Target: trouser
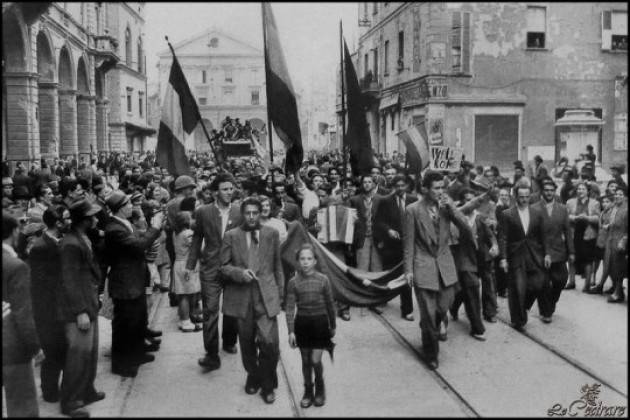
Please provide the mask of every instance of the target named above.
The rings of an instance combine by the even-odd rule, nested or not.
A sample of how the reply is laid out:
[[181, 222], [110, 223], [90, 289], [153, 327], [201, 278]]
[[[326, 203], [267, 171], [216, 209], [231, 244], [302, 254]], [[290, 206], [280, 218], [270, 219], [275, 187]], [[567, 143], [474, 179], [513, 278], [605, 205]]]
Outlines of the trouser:
[[263, 306], [250, 303], [246, 318], [238, 318], [238, 333], [243, 365], [249, 376], [253, 377], [265, 393], [278, 387], [277, 366], [279, 358], [279, 338], [277, 317], [269, 318]]
[[440, 275], [439, 284], [439, 290], [435, 291], [421, 288], [414, 286], [415, 292], [420, 314], [420, 325], [423, 350], [425, 355], [428, 360], [437, 360], [437, 356], [439, 351], [439, 342], [438, 338], [441, 322], [446, 319], [448, 310], [451, 306], [453, 302], [455, 294], [455, 285], [445, 287]]
[[508, 304], [510, 313], [511, 321], [514, 325], [520, 327], [526, 324], [528, 319], [527, 310], [531, 308], [535, 300], [542, 295], [542, 287], [544, 274], [541, 270], [537, 269], [530, 271], [526, 271], [524, 267], [517, 267], [509, 270], [508, 285]]
[[366, 236], [362, 247], [356, 250], [357, 268], [360, 270], [375, 272], [382, 271], [382, 265], [380, 256], [377, 251], [376, 247], [371, 236]]
[[488, 261], [479, 265], [479, 277], [481, 281], [481, 305], [483, 316], [486, 318], [491, 318], [496, 316], [498, 311], [497, 297], [495, 285], [493, 265], [492, 261]]
[[61, 389], [61, 408], [75, 408], [82, 405], [85, 398], [95, 394], [94, 381], [96, 377], [98, 357], [98, 323], [97, 318], [91, 320], [89, 329], [86, 331], [79, 330], [76, 322], [65, 323], [65, 331], [68, 348], [66, 358]]
[[41, 376], [41, 387], [43, 395], [47, 398], [55, 398], [59, 393], [59, 381], [65, 362], [67, 349], [64, 324], [60, 322], [48, 322], [38, 319], [36, 325], [41, 347], [45, 357], [41, 365], [40, 378]]
[[494, 261], [494, 268], [496, 283], [496, 288], [497, 294], [501, 295], [505, 295], [507, 288], [507, 275], [504, 270], [500, 266], [500, 259], [496, 258]]
[[[203, 334], [204, 348], [208, 356], [219, 361], [219, 341], [218, 334], [219, 310], [221, 295], [223, 287], [219, 278], [215, 275], [213, 280], [206, 280], [203, 269], [201, 273], [202, 277], [201, 285], [203, 313]], [[233, 346], [236, 344], [238, 335], [238, 322], [236, 318], [223, 314], [222, 336], [223, 346]]]
[[112, 322], [112, 368], [116, 369], [120, 367], [131, 367], [138, 364], [138, 361], [144, 352], [144, 341], [146, 330], [148, 323], [147, 304], [145, 296], [142, 295], [133, 299], [113, 299], [114, 307], [114, 312]]
[[[401, 287], [400, 298], [400, 309], [402, 317], [413, 313], [413, 307], [412, 288], [407, 284]], [[397, 248], [388, 253], [384, 252], [381, 257], [383, 270], [389, 270], [393, 268], [402, 261], [402, 249]]]
[[545, 280], [542, 293], [538, 299], [538, 305], [540, 316], [550, 317], [554, 313], [562, 291], [567, 283], [568, 277], [567, 262], [553, 262], [545, 274]]
[[32, 360], [26, 363], [2, 365], [3, 386], [5, 391], [6, 401], [6, 409], [8, 417], [39, 417], [38, 401], [33, 369]]
[[451, 313], [456, 314], [463, 302], [465, 310], [470, 323], [472, 334], [482, 334], [486, 331], [481, 318], [481, 306], [480, 281], [474, 272], [466, 272], [458, 271], [458, 277], [460, 286], [460, 290], [456, 293], [451, 308]]
[[168, 288], [170, 288], [170, 264], [163, 264], [158, 267], [158, 268], [160, 279], [160, 283], [161, 287]]

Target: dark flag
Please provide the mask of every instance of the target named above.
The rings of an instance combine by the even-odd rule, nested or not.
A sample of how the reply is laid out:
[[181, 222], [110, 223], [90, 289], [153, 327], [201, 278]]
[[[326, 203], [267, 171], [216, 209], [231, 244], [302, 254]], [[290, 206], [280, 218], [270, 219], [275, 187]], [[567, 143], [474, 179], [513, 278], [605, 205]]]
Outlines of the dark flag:
[[349, 147], [350, 155], [350, 163], [354, 175], [368, 173], [374, 164], [373, 152], [371, 144], [370, 135], [365, 115], [363, 98], [356, 72], [346, 43], [344, 39], [344, 67], [346, 92], [347, 122], [347, 131], [345, 135], [345, 146]]
[[170, 72], [169, 81], [162, 106], [162, 114], [160, 123], [156, 153], [156, 159], [161, 168], [167, 168], [168, 172], [175, 176], [188, 175], [190, 171], [188, 160], [186, 156], [185, 139], [185, 133], [190, 135], [201, 120], [199, 110], [179, 63], [173, 51], [173, 61]]
[[418, 174], [429, 165], [429, 154], [428, 137], [423, 122], [420, 126], [412, 126], [403, 131], [397, 133], [398, 137], [404, 142], [406, 150], [406, 158], [408, 167], [411, 173]]
[[269, 3], [262, 3], [263, 29], [265, 36], [265, 65], [267, 101], [268, 114], [274, 129], [284, 144], [286, 149], [285, 169], [287, 173], [296, 172], [302, 164], [303, 156], [303, 151], [296, 99], [283, 53], [280, 44], [277, 26]]

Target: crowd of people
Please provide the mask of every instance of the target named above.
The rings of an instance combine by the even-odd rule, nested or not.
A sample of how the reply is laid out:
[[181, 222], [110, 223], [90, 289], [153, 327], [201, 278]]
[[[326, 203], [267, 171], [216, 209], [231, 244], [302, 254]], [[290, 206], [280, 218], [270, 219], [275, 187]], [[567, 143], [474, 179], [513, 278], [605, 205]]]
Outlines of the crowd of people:
[[[61, 412], [74, 417], [90, 416], [86, 406], [106, 396], [96, 388], [100, 313], [112, 321], [111, 372], [124, 377], [136, 377], [140, 365], [153, 361], [160, 346], [162, 332], [149, 329], [147, 299], [151, 293], [169, 293], [172, 306], [177, 306], [181, 333], [201, 331], [205, 353], [197, 362], [207, 372], [221, 368], [220, 347], [228, 354], [236, 354], [238, 342], [246, 375], [245, 391], [273, 404], [278, 381], [276, 371], [279, 355], [277, 315], [285, 310], [289, 344], [300, 349], [304, 387], [301, 407], [325, 405], [322, 351], [332, 350], [337, 318], [351, 322], [350, 303], [335, 300], [331, 278], [320, 272], [316, 254], [309, 243], [295, 249], [295, 270], [288, 272], [279, 252], [292, 223], [300, 223], [315, 236], [323, 228], [318, 221], [318, 210], [332, 205], [356, 209], [352, 243], [330, 242], [324, 245], [343, 262], [362, 271], [381, 272], [403, 264], [406, 283], [400, 291], [400, 316], [413, 322], [415, 293], [424, 353], [430, 369], [438, 368], [439, 341], [447, 341], [449, 314], [456, 321], [463, 303], [473, 339], [486, 340], [484, 322], [496, 323], [498, 297], [507, 297], [512, 326], [521, 331], [536, 300], [542, 322], [550, 323], [563, 289], [576, 288], [576, 274], [584, 277], [584, 293], [609, 294], [608, 303], [623, 302], [627, 260], [627, 188], [618, 165], [604, 192], [599, 192], [592, 163], [576, 168], [563, 159], [553, 171], [546, 170], [539, 155], [527, 171], [521, 161], [514, 162], [514, 177], [503, 177], [496, 166], [482, 167], [463, 160], [459, 172], [445, 173], [428, 170], [421, 175], [407, 173], [404, 154], [377, 155], [370, 171], [355, 178], [344, 166], [342, 152], [310, 153], [297, 173], [286, 173], [278, 166], [265, 167], [259, 159], [232, 159], [215, 166], [209, 154], [190, 154], [191, 174], [174, 176], [158, 166], [152, 152], [141, 158], [119, 154], [90, 158], [55, 159], [27, 169], [19, 163], [12, 175], [3, 164], [3, 379], [9, 416], [38, 416], [32, 358], [42, 350], [41, 389], [45, 401], [60, 402]], [[601, 264], [603, 275], [595, 278]], [[609, 277], [613, 285], [604, 289]]]

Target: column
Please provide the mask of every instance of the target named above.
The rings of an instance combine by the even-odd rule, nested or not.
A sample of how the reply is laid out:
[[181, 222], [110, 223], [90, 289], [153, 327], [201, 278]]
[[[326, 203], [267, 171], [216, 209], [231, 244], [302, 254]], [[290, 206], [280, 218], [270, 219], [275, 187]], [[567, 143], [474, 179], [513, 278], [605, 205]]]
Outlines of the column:
[[39, 99], [39, 121], [40, 151], [43, 158], [52, 158], [58, 155], [59, 141], [59, 109], [58, 84], [53, 82], [40, 82], [38, 95]]
[[99, 152], [110, 152], [108, 138], [108, 122], [109, 100], [105, 98], [98, 98], [95, 103], [96, 113], [96, 150]]
[[6, 88], [6, 148], [6, 154], [7, 160], [19, 160], [32, 161], [40, 158], [39, 135], [39, 126], [36, 112], [38, 97], [37, 74], [28, 72], [4, 73]]
[[[95, 133], [95, 97], [86, 95], [79, 94], [76, 99], [77, 105], [77, 124], [78, 150], [79, 154], [89, 154], [92, 150], [96, 152], [95, 145], [96, 138]], [[90, 148], [91, 144], [93, 149]]]
[[60, 141], [59, 152], [60, 156], [77, 155], [79, 150], [78, 145], [77, 120], [77, 105], [76, 90], [68, 89], [59, 89], [58, 93], [59, 99], [59, 115]]

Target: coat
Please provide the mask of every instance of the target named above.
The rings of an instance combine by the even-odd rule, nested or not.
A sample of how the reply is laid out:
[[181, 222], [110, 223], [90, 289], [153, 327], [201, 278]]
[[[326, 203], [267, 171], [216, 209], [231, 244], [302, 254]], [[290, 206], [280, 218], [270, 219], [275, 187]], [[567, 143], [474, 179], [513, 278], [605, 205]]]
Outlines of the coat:
[[458, 243], [452, 247], [453, 254], [456, 265], [457, 271], [478, 273], [480, 269], [480, 265], [485, 263], [490, 260], [489, 251], [492, 246], [497, 245], [496, 237], [488, 225], [485, 215], [477, 214], [474, 221], [474, 228], [467, 229], [463, 231], [459, 231], [459, 236]]
[[[355, 224], [353, 240], [353, 244], [357, 249], [363, 247], [365, 240], [366, 232], [367, 228], [366, 209], [364, 202], [364, 193], [350, 198], [350, 207], [357, 209], [357, 219]], [[374, 219], [378, 210], [379, 202], [384, 198], [376, 193], [372, 199], [372, 209], [371, 214], [372, 230], [372, 234], [374, 234]]]
[[39, 341], [33, 316], [32, 300], [30, 294], [30, 271], [28, 265], [3, 248], [2, 259], [2, 299], [11, 305], [11, 313], [3, 319], [2, 338], [2, 366], [28, 363], [40, 349]]
[[64, 236], [60, 242], [61, 269], [62, 289], [60, 303], [59, 320], [64, 323], [75, 322], [79, 314], [86, 313], [92, 322], [97, 318], [99, 309], [98, 292], [101, 272], [92, 251], [78, 233], [71, 231]]
[[36, 239], [31, 250], [27, 261], [29, 265], [31, 274], [31, 295], [33, 306], [34, 318], [38, 327], [41, 326], [54, 324], [59, 318], [59, 314], [61, 309], [62, 287], [61, 253], [60, 244], [44, 232], [40, 237]]
[[[248, 251], [246, 233], [241, 227], [226, 232], [221, 250], [221, 273], [226, 277], [223, 299], [223, 314], [243, 319], [247, 316], [251, 295], [250, 287], [258, 286], [268, 317], [275, 317], [280, 311], [280, 305], [284, 298], [284, 278], [279, 243], [279, 235], [277, 231], [267, 226], [261, 226], [259, 236], [259, 244], [257, 256], [254, 266], [248, 268]], [[245, 269], [250, 269], [255, 273], [258, 280], [250, 283], [246, 282], [244, 275]]]
[[429, 212], [427, 201], [423, 198], [406, 207], [403, 232], [404, 266], [406, 273], [413, 273], [414, 286], [424, 289], [436, 291], [440, 290], [439, 276], [441, 275], [443, 282], [446, 287], [456, 284], [458, 280], [454, 259], [451, 252], [450, 245], [452, 241], [451, 234], [451, 223], [455, 224], [460, 231], [469, 229], [463, 214], [457, 209], [439, 209], [439, 237], [435, 228]]
[[[600, 210], [600, 205], [598, 201], [589, 197], [588, 202], [588, 207], [587, 211], [588, 221], [588, 225], [584, 233], [584, 237], [579, 239], [588, 240], [597, 239], [597, 227], [599, 222]], [[577, 196], [568, 200], [566, 205], [569, 215], [576, 215], [577, 209]], [[574, 223], [571, 223], [572, 229], [574, 229]]]
[[571, 229], [567, 209], [565, 205], [561, 204], [556, 200], [554, 200], [551, 216], [548, 213], [543, 199], [531, 207], [542, 213], [544, 222], [544, 233], [546, 244], [546, 252], [551, 258], [551, 263], [566, 262], [569, 254], [575, 254], [573, 235], [573, 230]]
[[[383, 198], [380, 202], [374, 218], [373, 235], [377, 248], [384, 259], [402, 261], [402, 233], [404, 221], [404, 211], [401, 215], [398, 204], [398, 197], [395, 193]], [[405, 208], [419, 199], [415, 195], [405, 194]], [[390, 229], [400, 233], [400, 239], [391, 238], [388, 233]]]
[[507, 260], [509, 269], [523, 268], [527, 271], [544, 269], [544, 255], [546, 255], [544, 229], [544, 221], [542, 213], [531, 206], [528, 208], [530, 219], [527, 233], [524, 232], [523, 226], [519, 216], [517, 207], [513, 206], [503, 211], [499, 228], [499, 246], [501, 258]]
[[[627, 274], [627, 257], [628, 253], [627, 249], [628, 231], [628, 208], [627, 203], [617, 209], [608, 227], [604, 257], [604, 267], [608, 269], [612, 279], [622, 279]], [[623, 239], [625, 250], [621, 251], [618, 250], [618, 245]]]
[[105, 243], [108, 254], [107, 258], [110, 265], [108, 292], [112, 299], [135, 299], [145, 294], [145, 286], [149, 281], [150, 275], [144, 253], [154, 243], [161, 231], [150, 226], [146, 232], [130, 232], [122, 222], [112, 217], [105, 230]]

